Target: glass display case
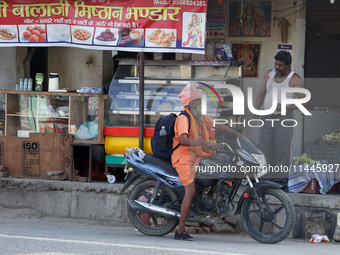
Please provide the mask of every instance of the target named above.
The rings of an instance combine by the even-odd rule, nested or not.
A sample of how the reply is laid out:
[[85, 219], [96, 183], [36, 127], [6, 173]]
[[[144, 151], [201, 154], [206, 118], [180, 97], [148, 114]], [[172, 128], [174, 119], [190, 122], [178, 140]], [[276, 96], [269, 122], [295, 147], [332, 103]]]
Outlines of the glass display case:
[[[195, 81], [200, 83], [200, 88], [203, 90], [202, 107], [207, 114], [213, 118], [221, 118], [236, 121], [240, 121], [241, 116], [233, 116], [232, 112], [233, 104], [231, 92], [225, 86], [226, 84], [238, 86], [242, 91], [243, 81], [243, 62], [213, 61], [169, 61], [163, 60], [159, 61], [149, 60], [145, 61], [144, 100], [144, 119], [145, 127], [153, 127], [159, 118], [173, 112], [179, 114], [183, 107], [178, 96], [184, 87], [191, 81]], [[139, 68], [137, 60], [120, 60], [119, 66], [111, 83], [105, 111], [105, 126], [112, 127], [126, 126], [129, 127], [138, 127], [140, 118], [139, 113]]]
[[107, 96], [98, 94], [68, 93], [43, 92], [21, 91], [16, 91], [0, 90], [0, 93], [5, 95], [5, 102], [4, 130], [3, 134], [6, 136], [28, 137], [30, 132], [39, 133], [57, 133], [72, 134], [76, 143], [104, 143], [103, 132], [104, 108], [104, 102]]

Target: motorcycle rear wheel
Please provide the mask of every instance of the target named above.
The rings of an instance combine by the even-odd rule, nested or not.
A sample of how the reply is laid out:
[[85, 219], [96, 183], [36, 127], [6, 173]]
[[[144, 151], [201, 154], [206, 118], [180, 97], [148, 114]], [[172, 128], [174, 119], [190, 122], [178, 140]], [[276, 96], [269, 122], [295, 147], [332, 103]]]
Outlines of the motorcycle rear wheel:
[[293, 228], [295, 221], [295, 212], [293, 204], [289, 197], [281, 190], [277, 189], [269, 189], [264, 191], [263, 195], [260, 199], [262, 205], [268, 217], [261, 216], [259, 208], [255, 198], [246, 199], [243, 204], [241, 210], [241, 218], [243, 226], [251, 237], [261, 243], [276, 243], [282, 241], [289, 235]]
[[[146, 235], [153, 236], [162, 236], [167, 234], [174, 230], [177, 225], [179, 221], [175, 219], [170, 219], [163, 217], [152, 215], [145, 213], [133, 210], [128, 203], [127, 209], [129, 218], [132, 224], [141, 232]], [[128, 199], [131, 200], [138, 200], [150, 203], [156, 183], [156, 180], [148, 179], [137, 184], [131, 192]], [[177, 197], [176, 193], [168, 187], [164, 185], [161, 185], [158, 195], [154, 202], [156, 204], [160, 206], [165, 203], [169, 203], [175, 201]]]

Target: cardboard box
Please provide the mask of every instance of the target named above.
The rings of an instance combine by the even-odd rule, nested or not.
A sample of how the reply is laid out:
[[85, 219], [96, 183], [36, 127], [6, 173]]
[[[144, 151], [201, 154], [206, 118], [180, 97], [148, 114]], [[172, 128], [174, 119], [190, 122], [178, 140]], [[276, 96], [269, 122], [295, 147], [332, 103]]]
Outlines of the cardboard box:
[[29, 137], [30, 132], [31, 133], [34, 133], [34, 131], [28, 131], [22, 130], [18, 130], [17, 135], [17, 137]]
[[63, 171], [69, 179], [70, 175], [70, 168], [71, 146], [73, 139], [72, 135], [68, 134], [59, 134], [53, 133], [49, 134], [37, 133], [30, 133], [28, 138], [24, 138], [5, 136], [0, 137], [0, 165], [2, 165], [6, 168], [8, 175], [15, 178], [20, 177], [44, 179], [49, 179], [47, 172], [52, 171]]
[[301, 191], [302, 193], [319, 194], [320, 194], [320, 186], [317, 180], [316, 179], [312, 179], [309, 183], [305, 188], [305, 189]]

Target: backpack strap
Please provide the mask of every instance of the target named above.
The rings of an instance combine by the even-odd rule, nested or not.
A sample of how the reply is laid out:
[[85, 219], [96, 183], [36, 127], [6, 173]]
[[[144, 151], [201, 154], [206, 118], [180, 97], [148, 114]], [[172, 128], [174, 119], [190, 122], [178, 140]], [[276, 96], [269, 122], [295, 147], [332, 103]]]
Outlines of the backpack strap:
[[185, 115], [188, 119], [189, 123], [189, 127], [188, 131], [190, 131], [191, 123], [191, 119], [189, 113], [185, 111], [180, 111], [182, 112], [178, 115], [180, 116], [181, 115]]
[[[179, 115], [184, 115], [188, 118], [189, 126], [188, 133], [190, 131], [191, 123], [191, 119], [189, 114], [185, 111], [181, 111], [182, 112], [178, 115], [181, 116]], [[174, 149], [173, 147], [173, 151], [177, 149], [181, 144], [179, 143]]]

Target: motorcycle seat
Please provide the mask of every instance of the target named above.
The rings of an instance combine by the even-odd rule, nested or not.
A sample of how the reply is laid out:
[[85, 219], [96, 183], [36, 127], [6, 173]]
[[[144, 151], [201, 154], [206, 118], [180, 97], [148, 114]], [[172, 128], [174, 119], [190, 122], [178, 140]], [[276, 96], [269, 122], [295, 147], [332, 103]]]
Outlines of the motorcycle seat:
[[157, 165], [157, 166], [162, 168], [163, 169], [169, 174], [174, 176], [178, 176], [178, 174], [176, 170], [172, 166], [172, 165], [171, 161], [166, 160], [158, 158], [153, 156], [153, 154], [145, 153], [145, 157], [143, 159], [145, 162], [153, 165]]

